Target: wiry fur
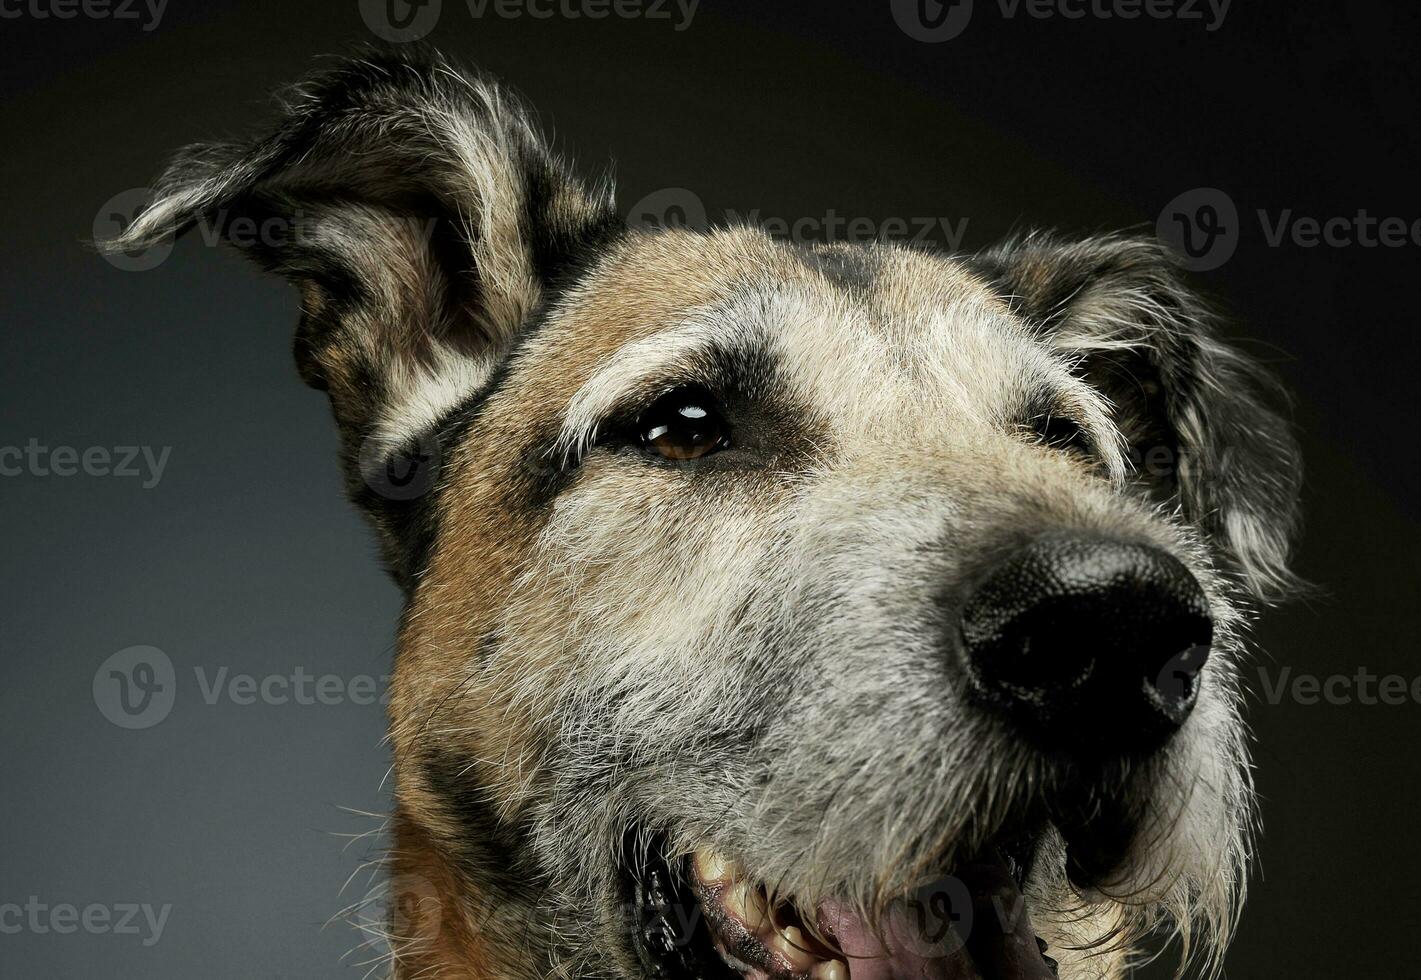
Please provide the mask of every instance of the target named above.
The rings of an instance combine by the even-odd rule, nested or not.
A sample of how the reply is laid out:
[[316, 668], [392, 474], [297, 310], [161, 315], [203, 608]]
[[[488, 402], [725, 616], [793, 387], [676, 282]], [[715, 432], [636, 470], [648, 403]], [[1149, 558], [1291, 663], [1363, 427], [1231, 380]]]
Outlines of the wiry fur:
[[1166, 434], [1178, 448], [1178, 491], [1189, 518], [1213, 533], [1249, 589], [1261, 598], [1278, 598], [1296, 591], [1300, 584], [1287, 566], [1299, 522], [1298, 500], [1301, 474], [1295, 442], [1285, 421], [1267, 403], [1280, 397], [1276, 381], [1255, 363], [1218, 339], [1219, 322], [1213, 310], [1185, 285], [1162, 245], [1152, 240], [1110, 235], [1072, 243], [1036, 232], [973, 259], [1007, 291], [1015, 308], [1042, 328], [1054, 346], [1069, 353], [1081, 369], [1096, 368], [1108, 393], [1154, 385], [1161, 389]]
[[[1016, 812], [1054, 794], [1066, 779], [1002, 722], [969, 705], [952, 655], [954, 614], [983, 568], [1039, 533], [1072, 528], [1148, 543], [1178, 557], [1203, 585], [1217, 628], [1195, 713], [1161, 754], [1114, 771], [1097, 791], [1130, 804], [1139, 830], [1118, 873], [1083, 895], [1067, 882], [1061, 840], [1048, 836], [1028, 889], [1037, 923], [1071, 978], [1115, 976], [1163, 920], [1207, 972], [1217, 972], [1244, 892], [1253, 797], [1236, 679], [1249, 603], [1285, 592], [1299, 468], [1285, 423], [1261, 400], [1261, 373], [1217, 338], [1214, 320], [1153, 243], [1114, 237], [1068, 243], [1037, 235], [967, 260], [892, 248], [791, 247], [753, 231], [635, 233], [613, 227], [606, 194], [586, 190], [544, 147], [522, 111], [494, 86], [422, 54], [347, 62], [298, 90], [273, 137], [186, 152], [160, 180], [157, 200], [117, 244], [128, 249], [225, 208], [287, 215], [304, 205], [324, 216], [318, 235], [255, 256], [304, 288], [299, 354], [308, 380], [328, 388], [352, 460], [371, 439], [392, 451], [420, 439], [438, 447], [439, 481], [417, 502], [378, 500], [349, 461], [353, 495], [370, 510], [407, 598], [391, 710], [397, 793], [391, 872], [422, 912], [389, 932], [395, 977], [634, 978], [621, 871], [661, 846], [674, 858], [711, 844], [802, 904], [835, 894], [873, 910], [988, 842]], [[736, 452], [688, 468], [654, 464], [617, 442], [620, 425], [661, 393], [690, 382], [724, 393], [742, 414]], [[1090, 440], [1092, 459], [1041, 444], [1031, 429], [1041, 411], [1069, 418]], [[1165, 474], [1141, 472], [1137, 461], [1156, 444], [1178, 464]]]

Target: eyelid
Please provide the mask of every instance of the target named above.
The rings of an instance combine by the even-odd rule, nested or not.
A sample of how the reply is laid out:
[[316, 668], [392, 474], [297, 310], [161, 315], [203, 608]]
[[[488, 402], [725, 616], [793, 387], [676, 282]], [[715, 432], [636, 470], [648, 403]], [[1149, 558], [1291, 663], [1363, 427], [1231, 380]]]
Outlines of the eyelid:
[[1041, 378], [1028, 392], [1021, 407], [1019, 427], [1028, 433], [1035, 430], [1037, 419], [1047, 416], [1068, 420], [1079, 431], [1082, 438], [1080, 445], [1092, 464], [1117, 487], [1123, 487], [1130, 469], [1124, 436], [1118, 429], [1114, 418], [1115, 408], [1107, 397], [1083, 379], [1073, 377]]
[[[1083, 412], [1070, 411], [1071, 406], [1055, 398], [1037, 400], [1028, 409], [1026, 421], [1020, 427], [1037, 436], [1042, 444], [1057, 448], [1068, 449], [1074, 447], [1093, 457], [1097, 454], [1097, 438]], [[1061, 431], [1053, 438], [1051, 432], [1053, 428], [1065, 429], [1067, 426], [1070, 431]]]
[[551, 452], [567, 469], [579, 466], [588, 452], [610, 440], [624, 437], [637, 423], [640, 417], [659, 399], [679, 388], [700, 384], [699, 380], [690, 376], [668, 374], [643, 378], [619, 394], [617, 398], [594, 419], [581, 420], [578, 424], [570, 424], [577, 413], [577, 398], [573, 399]]
[[598, 428], [598, 436], [594, 443], [603, 441], [618, 431], [637, 426], [645, 415], [663, 399], [678, 392], [687, 392], [690, 401], [702, 401], [708, 409], [722, 411], [723, 400], [712, 387], [699, 378], [687, 376], [683, 378], [661, 378], [636, 392], [630, 393], [609, 411]]
[[756, 369], [764, 347], [763, 330], [753, 321], [748, 321], [718, 306], [684, 310], [677, 325], [630, 341], [603, 357], [599, 366], [575, 389], [565, 408], [553, 452], [567, 461], [579, 458], [595, 443], [609, 424], [625, 422], [629, 416], [677, 386], [699, 384], [715, 393], [738, 389], [748, 361]]

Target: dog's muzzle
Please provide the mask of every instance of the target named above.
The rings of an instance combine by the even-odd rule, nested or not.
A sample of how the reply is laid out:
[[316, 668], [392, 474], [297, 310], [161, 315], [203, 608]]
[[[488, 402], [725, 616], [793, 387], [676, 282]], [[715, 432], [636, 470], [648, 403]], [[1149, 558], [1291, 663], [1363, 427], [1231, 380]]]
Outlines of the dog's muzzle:
[[996, 566], [966, 600], [961, 621], [961, 651], [969, 690], [976, 700], [1001, 713], [1048, 750], [1132, 755], [1152, 752], [1185, 722], [1197, 699], [1200, 676], [1212, 642], [1213, 626], [1206, 598], [1197, 580], [1178, 560], [1156, 547], [1079, 534], [1057, 533], [1038, 538]]
[[703, 847], [687, 861], [649, 857], [628, 867], [637, 915], [636, 951], [649, 977], [661, 980], [1052, 980], [1057, 964], [1035, 931], [1025, 895], [1042, 839], [1052, 829], [1065, 847], [1065, 872], [1078, 889], [1099, 885], [1123, 864], [1140, 820], [1138, 798], [1126, 789], [1125, 775], [1183, 725], [1195, 703], [1214, 629], [1207, 600], [1198, 581], [1178, 560], [1158, 548], [1102, 536], [1057, 532], [1041, 536], [991, 567], [961, 605], [959, 651], [970, 697], [1023, 733], [1049, 761], [1050, 777], [971, 853], [956, 853], [922, 882], [878, 908], [863, 908], [834, 895], [807, 902], [780, 893], [730, 856]]

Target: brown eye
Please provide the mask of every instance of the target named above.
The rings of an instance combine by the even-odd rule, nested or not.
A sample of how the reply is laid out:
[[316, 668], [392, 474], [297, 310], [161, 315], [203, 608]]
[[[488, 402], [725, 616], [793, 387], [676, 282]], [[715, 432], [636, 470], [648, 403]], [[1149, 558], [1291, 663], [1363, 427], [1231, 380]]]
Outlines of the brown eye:
[[681, 462], [696, 460], [729, 446], [728, 427], [709, 394], [699, 390], [683, 389], [664, 396], [652, 405], [640, 418], [638, 426], [641, 442], [646, 450], [668, 460]]

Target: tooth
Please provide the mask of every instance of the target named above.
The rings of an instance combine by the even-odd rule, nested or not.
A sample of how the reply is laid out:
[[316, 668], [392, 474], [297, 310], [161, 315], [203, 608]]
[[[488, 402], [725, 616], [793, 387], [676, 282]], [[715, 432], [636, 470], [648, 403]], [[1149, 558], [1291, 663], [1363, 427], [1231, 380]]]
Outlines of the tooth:
[[743, 893], [744, 922], [751, 931], [762, 935], [773, 930], [768, 904], [762, 890], [757, 886], [746, 882], [737, 886], [737, 891]]
[[703, 884], [716, 884], [729, 882], [736, 877], [734, 864], [715, 852], [705, 849], [699, 849], [694, 853], [693, 864], [694, 870], [697, 876]]
[[719, 890], [717, 900], [724, 911], [742, 923], [748, 931], [768, 939], [773, 933], [773, 926], [770, 922], [768, 909], [760, 889], [749, 882], [730, 879], [718, 885]]
[[824, 961], [814, 967], [810, 974], [812, 980], [850, 980], [847, 966], [840, 960]]
[[781, 954], [798, 970], [803, 970], [813, 966], [819, 959], [808, 950], [808, 945], [802, 932], [798, 927], [790, 926], [779, 931], [777, 945]]
[[726, 884], [719, 893], [719, 902], [727, 912], [743, 920], [746, 914], [746, 897], [744, 884]]

